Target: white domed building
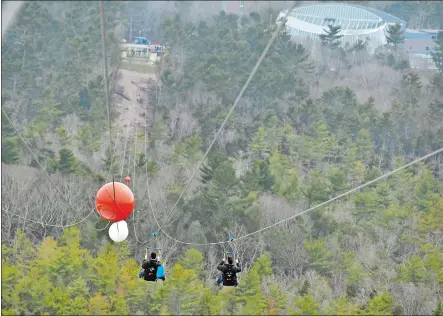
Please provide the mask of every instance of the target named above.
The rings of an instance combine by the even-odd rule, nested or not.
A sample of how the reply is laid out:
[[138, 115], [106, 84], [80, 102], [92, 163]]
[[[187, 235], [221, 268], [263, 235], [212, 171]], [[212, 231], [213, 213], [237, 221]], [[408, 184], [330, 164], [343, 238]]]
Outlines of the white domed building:
[[[343, 46], [347, 43], [351, 45], [359, 40], [368, 41], [368, 50], [373, 52], [377, 47], [386, 44], [386, 31], [391, 24], [401, 24], [404, 31], [406, 27], [406, 22], [389, 14], [374, 9], [352, 4], [332, 3], [315, 3], [294, 8], [289, 15], [286, 25], [294, 39], [303, 39], [320, 40], [319, 35], [326, 34], [324, 30], [328, 28], [328, 25], [339, 26], [341, 27], [340, 35], [344, 35], [341, 39]], [[283, 17], [287, 10], [280, 13], [279, 18]]]

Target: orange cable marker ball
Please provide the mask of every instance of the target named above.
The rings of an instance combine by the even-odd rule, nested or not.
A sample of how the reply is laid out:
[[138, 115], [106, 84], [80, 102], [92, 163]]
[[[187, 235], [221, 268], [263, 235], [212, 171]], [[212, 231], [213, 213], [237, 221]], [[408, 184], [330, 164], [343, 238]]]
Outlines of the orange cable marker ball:
[[[117, 222], [125, 220], [129, 217], [133, 210], [135, 206], [135, 201], [134, 196], [132, 192], [129, 187], [122, 183], [118, 182], [114, 183], [110, 182], [101, 187], [97, 193], [96, 198], [96, 208], [101, 217], [106, 220], [113, 222]], [[115, 202], [114, 199], [114, 184], [115, 186]]]

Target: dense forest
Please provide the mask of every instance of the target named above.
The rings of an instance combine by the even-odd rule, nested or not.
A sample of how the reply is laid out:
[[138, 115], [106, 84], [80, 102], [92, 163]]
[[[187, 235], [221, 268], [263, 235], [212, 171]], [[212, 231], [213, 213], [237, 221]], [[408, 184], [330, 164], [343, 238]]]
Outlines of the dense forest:
[[385, 1], [387, 2], [373, 3], [378, 7], [386, 12], [394, 15], [408, 22], [408, 27], [415, 29], [443, 29], [443, 22], [441, 18], [443, 11], [443, 3], [439, 1]]
[[[27, 2], [2, 44], [2, 106], [36, 156], [32, 156], [3, 114], [2, 123], [2, 314], [359, 314], [380, 315], [443, 314], [443, 165], [441, 153], [332, 203], [238, 242], [236, 238], [298, 213], [356, 187], [443, 146], [443, 32], [438, 35], [435, 59], [440, 70], [427, 72], [412, 69], [398, 44], [403, 40], [393, 25], [389, 32], [388, 44], [370, 55], [364, 42], [346, 48], [337, 44], [341, 29], [330, 27], [320, 43], [312, 45], [294, 42], [286, 30], [281, 31], [185, 196], [171, 212], [179, 196], [214, 137], [276, 27], [274, 22], [278, 12], [271, 8], [241, 16], [220, 11], [205, 19], [185, 19], [179, 14], [159, 10], [151, 33], [169, 49], [156, 70], [157, 79], [140, 102], [152, 110], [144, 127], [130, 126], [132, 132], [121, 138], [125, 131], [114, 110], [111, 116], [114, 142], [110, 143], [104, 95], [98, 2]], [[116, 180], [130, 174], [137, 207], [127, 221], [130, 229], [128, 240], [120, 244], [110, 241], [105, 223], [94, 210], [95, 193], [113, 174]], [[106, 31], [111, 86], [120, 77], [120, 39], [127, 33], [131, 12], [144, 13], [140, 2], [105, 1]], [[150, 284], [136, 277], [152, 232], [159, 230], [156, 220], [170, 236], [193, 243], [208, 243], [234, 237], [234, 242], [218, 246], [183, 246], [159, 233], [155, 246], [161, 246], [166, 263], [166, 282]], [[215, 287], [216, 267], [226, 250], [237, 250], [243, 267], [238, 288], [230, 293]], [[119, 106], [115, 97], [111, 101], [112, 110]], [[51, 180], [38, 167], [41, 163]]]

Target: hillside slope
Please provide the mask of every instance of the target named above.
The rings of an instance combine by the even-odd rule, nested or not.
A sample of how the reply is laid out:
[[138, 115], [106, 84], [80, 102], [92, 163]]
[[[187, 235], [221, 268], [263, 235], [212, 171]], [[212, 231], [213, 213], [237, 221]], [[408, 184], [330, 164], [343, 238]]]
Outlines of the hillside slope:
[[114, 88], [114, 94], [111, 102], [116, 115], [115, 119], [119, 126], [124, 129], [128, 128], [131, 129], [135, 128], [144, 130], [146, 123], [152, 121], [148, 118], [152, 117], [155, 106], [151, 104], [149, 96], [149, 88], [155, 84], [156, 76], [155, 74], [142, 73], [123, 69], [120, 68]]
[[[220, 12], [205, 21], [186, 19], [171, 14], [155, 24], [155, 30], [170, 47], [154, 77], [129, 71], [117, 53], [111, 59], [112, 70], [121, 67], [112, 95], [113, 138], [109, 144], [107, 113], [104, 101], [99, 39], [86, 18], [95, 16], [94, 3], [82, 2], [84, 12], [75, 11], [75, 3], [51, 5], [32, 1], [33, 9], [50, 7], [67, 21], [66, 34], [78, 29], [84, 34], [73, 43], [66, 41], [56, 61], [29, 36], [30, 46], [15, 45], [13, 39], [7, 43], [6, 107], [55, 183], [39, 172], [35, 179], [23, 175], [37, 166], [10, 126], [2, 121], [2, 160], [10, 169], [2, 174], [2, 307], [4, 314], [43, 313], [150, 314], [380, 314], [391, 315], [440, 314], [443, 291], [443, 155], [438, 155], [294, 218], [293, 216], [321, 204], [443, 146], [443, 74], [429, 72], [417, 74], [393, 45], [384, 47], [380, 55], [356, 54], [356, 48], [339, 48], [330, 43], [314, 49], [293, 41], [286, 31], [280, 33], [187, 192], [177, 201], [274, 31], [275, 10], [239, 16]], [[128, 174], [136, 200], [135, 210], [127, 220], [130, 234], [124, 243], [113, 243], [108, 236], [107, 222], [99, 218], [95, 209], [95, 193], [113, 174], [119, 182]], [[224, 251], [237, 250], [243, 270], [234, 298], [215, 288], [214, 279]], [[147, 246], [161, 247], [167, 270], [167, 281], [153, 289], [136, 277]], [[334, 79], [323, 63], [339, 59], [342, 66]], [[154, 241], [151, 233], [160, 231], [157, 222], [173, 239], [160, 232]], [[118, 20], [118, 9], [109, 1], [110, 13]], [[109, 51], [119, 51], [119, 43], [115, 39]], [[168, 2], [167, 6], [183, 7], [185, 2]], [[35, 22], [52, 29], [29, 11]], [[88, 43], [86, 52], [80, 49], [82, 37]], [[235, 241], [219, 245], [213, 243], [228, 240], [231, 235]]]

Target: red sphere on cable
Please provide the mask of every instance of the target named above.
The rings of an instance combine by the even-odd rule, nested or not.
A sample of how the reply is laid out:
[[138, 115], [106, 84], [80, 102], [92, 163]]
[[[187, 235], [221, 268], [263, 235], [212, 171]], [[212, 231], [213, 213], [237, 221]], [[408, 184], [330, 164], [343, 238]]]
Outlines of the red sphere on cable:
[[[132, 192], [129, 187], [122, 183], [118, 182], [114, 183], [110, 182], [101, 187], [96, 196], [96, 208], [101, 217], [106, 220], [113, 222], [118, 222], [124, 220], [128, 218], [132, 212], [135, 206], [135, 201], [134, 196]], [[115, 196], [114, 193], [114, 185], [115, 187]]]
[[125, 182], [128, 183], [132, 180], [131, 179], [128, 175], [125, 179]]

